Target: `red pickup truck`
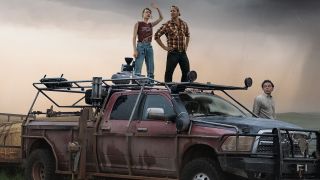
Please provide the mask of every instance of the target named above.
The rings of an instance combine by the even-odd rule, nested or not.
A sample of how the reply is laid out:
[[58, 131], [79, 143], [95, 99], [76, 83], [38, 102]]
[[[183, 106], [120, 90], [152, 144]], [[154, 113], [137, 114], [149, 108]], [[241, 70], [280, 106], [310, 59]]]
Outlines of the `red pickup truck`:
[[[25, 179], [30, 180], [53, 180], [58, 174], [78, 179], [99, 178], [149, 179], [215, 180], [230, 179], [242, 179], [267, 180], [280, 179], [320, 179], [319, 169], [320, 149], [319, 131], [303, 129], [295, 125], [276, 120], [257, 118], [226, 91], [244, 90], [251, 86], [252, 80], [246, 79], [244, 87], [205, 84], [193, 82], [173, 83], [165, 83], [138, 77], [123, 78], [117, 79], [110, 79], [94, 78], [88, 81], [68, 81], [62, 78], [43, 78], [40, 83], [33, 83], [38, 92], [28, 114], [37, 117], [33, 118], [27, 117], [22, 124], [21, 141], [21, 157], [25, 170]], [[40, 93], [48, 99], [56, 106], [65, 109], [79, 108], [79, 111], [56, 112], [51, 108], [46, 112], [32, 111]], [[78, 94], [82, 97], [71, 105], [61, 105], [48, 93], [52, 92], [69, 94]]]

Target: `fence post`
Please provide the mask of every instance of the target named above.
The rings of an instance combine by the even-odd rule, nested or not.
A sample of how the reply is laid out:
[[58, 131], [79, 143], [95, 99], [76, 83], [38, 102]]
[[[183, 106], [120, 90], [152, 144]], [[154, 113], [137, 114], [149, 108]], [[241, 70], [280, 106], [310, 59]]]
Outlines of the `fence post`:
[[1, 117], [0, 120], [1, 118], [4, 122], [6, 118], [8, 123], [9, 122], [11, 121], [11, 117], [21, 118], [20, 119], [22, 120], [26, 117], [28, 116], [23, 114], [18, 114], [4, 113], [0, 113], [0, 116], [4, 116], [3, 120]]

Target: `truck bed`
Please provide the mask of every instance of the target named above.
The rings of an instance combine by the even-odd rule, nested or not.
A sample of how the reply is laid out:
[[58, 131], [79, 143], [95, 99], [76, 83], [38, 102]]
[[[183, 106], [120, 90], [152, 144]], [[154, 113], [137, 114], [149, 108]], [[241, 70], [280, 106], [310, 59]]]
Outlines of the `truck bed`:
[[0, 163], [20, 163], [21, 161], [21, 128], [22, 122], [6, 122], [0, 124]]
[[[20, 120], [21, 121], [9, 122], [5, 121], [1, 121], [0, 126], [0, 162], [1, 164], [10, 163], [20, 163], [22, 159], [21, 154], [21, 129], [22, 121]], [[39, 117], [35, 119], [31, 120], [35, 122], [43, 121], [44, 123], [48, 123], [52, 122], [54, 124], [59, 125], [59, 122], [72, 122], [72, 124], [77, 124], [78, 120], [79, 120], [79, 116], [66, 116], [62, 117]]]

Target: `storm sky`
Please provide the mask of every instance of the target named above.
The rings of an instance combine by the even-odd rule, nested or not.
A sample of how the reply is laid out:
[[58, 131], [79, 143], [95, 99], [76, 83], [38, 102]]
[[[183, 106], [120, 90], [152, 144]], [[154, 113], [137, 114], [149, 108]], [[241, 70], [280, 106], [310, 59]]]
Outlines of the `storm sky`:
[[[254, 85], [249, 90], [233, 93], [247, 106], [251, 108], [254, 97], [261, 92], [260, 84], [265, 79], [271, 79], [275, 84], [275, 90], [273, 94], [276, 100], [276, 111], [281, 112], [319, 112], [320, 108], [319, 81], [320, 53], [319, 49], [320, 45], [320, 0], [171, 0], [157, 0], [164, 17], [163, 23], [170, 19], [169, 10], [171, 5], [178, 5], [182, 14], [181, 18], [188, 23], [191, 34], [191, 38], [188, 52], [191, 68], [198, 72], [198, 81], [230, 85], [242, 85], [244, 77], [253, 77]], [[150, 5], [153, 0], [4, 0], [0, 0], [0, 59], [1, 67], [0, 112], [15, 113], [26, 113], [36, 92], [32, 87], [32, 82], [36, 82], [44, 75], [56, 77], [63, 73], [66, 78], [71, 80], [91, 79], [92, 75], [109, 78], [120, 69], [124, 57], [132, 55], [132, 36], [133, 26], [141, 17], [141, 10]], [[166, 53], [153, 41], [155, 56], [155, 71], [156, 79], [163, 80], [166, 57]], [[177, 66], [174, 76], [174, 81], [179, 81], [181, 73]], [[157, 19], [158, 13], [153, 9], [153, 20]], [[160, 25], [154, 28], [155, 32]]]

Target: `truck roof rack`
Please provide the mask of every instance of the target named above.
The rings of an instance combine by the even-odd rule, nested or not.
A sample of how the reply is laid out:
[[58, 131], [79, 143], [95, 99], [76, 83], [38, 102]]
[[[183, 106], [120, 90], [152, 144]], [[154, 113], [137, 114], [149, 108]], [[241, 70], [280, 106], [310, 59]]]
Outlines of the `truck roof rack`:
[[[245, 78], [245, 87], [230, 86], [220, 85], [208, 83], [207, 84], [194, 82], [178, 82], [180, 83], [170, 82], [171, 83], [162, 82], [146, 77], [123, 78], [115, 79], [103, 79], [100, 77], [95, 77], [91, 80], [83, 80], [69, 81], [61, 76], [57, 78], [46, 78], [46, 76], [39, 81], [32, 84], [38, 91], [36, 98], [40, 92], [42, 94], [58, 107], [69, 108], [73, 108], [96, 107], [102, 104], [95, 105], [97, 104], [87, 105], [79, 105], [78, 103], [85, 99], [87, 95], [88, 90], [92, 91], [91, 97], [94, 99], [98, 99], [102, 96], [107, 96], [106, 94], [109, 88], [113, 91], [130, 90], [137, 90], [142, 88], [147, 89], [159, 89], [168, 90], [170, 93], [175, 94], [185, 91], [185, 89], [208, 90], [245, 90], [252, 85], [252, 78]], [[55, 92], [76, 93], [83, 94], [85, 95], [70, 105], [62, 105], [58, 104], [55, 100], [48, 95], [47, 92]], [[98, 80], [100, 82], [94, 82]]]

